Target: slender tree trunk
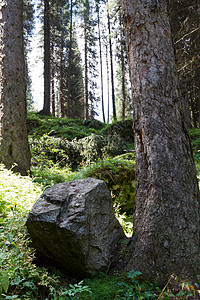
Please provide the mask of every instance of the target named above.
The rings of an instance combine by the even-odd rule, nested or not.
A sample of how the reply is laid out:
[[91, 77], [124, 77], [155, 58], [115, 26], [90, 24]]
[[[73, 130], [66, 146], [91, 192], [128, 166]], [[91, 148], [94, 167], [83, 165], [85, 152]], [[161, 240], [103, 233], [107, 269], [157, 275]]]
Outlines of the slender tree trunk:
[[67, 117], [69, 117], [70, 113], [70, 101], [72, 101], [71, 96], [71, 81], [72, 57], [72, 41], [73, 19], [73, 1], [71, 0], [70, 5], [70, 35], [69, 48], [68, 65], [68, 79], [67, 88], [68, 86], [67, 95], [68, 93], [67, 100]]
[[53, 43], [52, 41], [51, 48], [52, 57], [51, 64], [51, 71], [52, 69], [51, 76], [51, 104], [52, 114], [55, 118], [55, 88], [54, 79], [55, 73], [54, 58], [54, 48]]
[[106, 44], [106, 60], [107, 76], [107, 86], [108, 100], [107, 100], [108, 102], [107, 111], [108, 109], [107, 114], [107, 122], [109, 125], [109, 117], [110, 111], [109, 113], [110, 101], [110, 81], [109, 70], [108, 55], [108, 48]]
[[60, 83], [59, 91], [60, 101], [61, 113], [61, 117], [64, 117], [65, 111], [64, 112], [64, 107], [63, 90], [64, 86], [63, 82], [64, 78], [63, 69], [64, 60], [63, 55], [63, 36], [61, 36], [61, 40], [60, 57], [60, 72], [59, 85]]
[[50, 115], [50, 82], [51, 78], [50, 73], [50, 20], [49, 15], [50, 13], [49, 0], [44, 0], [44, 104], [42, 113], [46, 115]]
[[120, 40], [121, 46], [120, 44], [121, 50], [121, 61], [122, 77], [122, 119], [125, 119], [126, 100], [126, 94], [125, 77], [125, 69], [124, 52], [124, 45], [123, 30], [122, 17], [120, 13]]
[[132, 88], [134, 100], [134, 123], [136, 154], [136, 191], [134, 221], [134, 231], [130, 248], [130, 259], [127, 266], [127, 270], [140, 270], [147, 278], [163, 283], [173, 274], [196, 281], [196, 275], [200, 273], [199, 246], [200, 241], [199, 236], [199, 192], [195, 166], [188, 132], [185, 123], [180, 100], [177, 90], [176, 71], [166, 1], [140, 0], [122, 0], [130, 67]]
[[25, 68], [23, 33], [23, 0], [5, 0], [0, 2], [0, 162], [4, 164], [7, 168], [11, 168], [14, 165], [13, 170], [25, 176], [30, 169], [30, 152], [28, 142], [26, 119], [26, 91]]
[[84, 68], [84, 101], [85, 99], [84, 108], [84, 116], [85, 120], [88, 120], [89, 118], [89, 111], [88, 86], [88, 44], [87, 27], [87, 15], [86, 0], [84, 3], [85, 7], [84, 8], [84, 53], [85, 57]]
[[97, 13], [98, 27], [99, 43], [99, 50], [100, 66], [101, 83], [101, 92], [102, 108], [103, 121], [105, 124], [105, 119], [104, 102], [103, 85], [103, 70], [102, 59], [102, 55], [101, 38], [101, 32], [100, 23], [99, 8], [97, 3]]
[[110, 59], [110, 63], [111, 73], [111, 80], [112, 94], [112, 98], [113, 114], [113, 118], [115, 121], [116, 117], [116, 113], [115, 96], [114, 79], [113, 62], [112, 45], [111, 31], [110, 20], [109, 7], [107, 10], [108, 29], [109, 37]]

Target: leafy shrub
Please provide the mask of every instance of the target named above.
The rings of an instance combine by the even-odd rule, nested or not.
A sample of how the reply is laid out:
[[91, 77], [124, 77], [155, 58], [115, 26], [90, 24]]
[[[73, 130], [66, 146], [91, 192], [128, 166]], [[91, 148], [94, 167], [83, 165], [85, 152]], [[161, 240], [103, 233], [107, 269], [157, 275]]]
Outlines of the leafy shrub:
[[34, 166], [42, 164], [42, 165], [47, 164], [45, 165], [51, 166], [55, 164], [60, 167], [67, 166], [74, 169], [81, 165], [88, 164], [104, 157], [113, 156], [123, 153], [125, 146], [124, 142], [117, 135], [104, 137], [99, 135], [93, 134], [89, 136], [79, 140], [75, 139], [71, 142], [66, 139], [53, 137], [52, 136], [44, 135], [40, 138], [37, 139], [32, 137], [29, 138], [30, 148], [31, 146], [32, 161], [32, 165]]
[[115, 121], [111, 124], [107, 125], [106, 127], [101, 130], [101, 134], [106, 135], [112, 135], [116, 134], [120, 136], [120, 138], [127, 142], [132, 143], [134, 142], [133, 125], [133, 121], [132, 119], [128, 119], [128, 120]]
[[22, 209], [26, 208], [27, 209], [31, 208], [32, 204], [39, 196], [42, 192], [41, 188], [37, 185], [32, 182], [31, 178], [18, 175], [11, 173], [13, 172], [8, 170], [2, 165], [0, 165], [0, 213], [3, 214], [3, 212], [9, 210], [10, 212], [10, 207], [17, 207], [18, 209]]
[[65, 139], [57, 138], [46, 135], [43, 135], [42, 137], [38, 139], [34, 138], [29, 138], [30, 147], [31, 147], [32, 160], [32, 164], [34, 165], [43, 164], [46, 162], [47, 166], [48, 165], [56, 164], [61, 167], [66, 166], [66, 165], [72, 168], [76, 168], [80, 163], [81, 159], [80, 153], [75, 143], [72, 143]]
[[[106, 182], [108, 187], [111, 192], [115, 206], [119, 207], [120, 213], [125, 212], [128, 214], [132, 214], [133, 212], [135, 192], [135, 165], [134, 160], [131, 160], [126, 159], [126, 154], [118, 157], [106, 159], [90, 165], [86, 167], [75, 173], [71, 176], [71, 180], [84, 178], [91, 177], [103, 180]], [[132, 159], [135, 157], [132, 154]]]

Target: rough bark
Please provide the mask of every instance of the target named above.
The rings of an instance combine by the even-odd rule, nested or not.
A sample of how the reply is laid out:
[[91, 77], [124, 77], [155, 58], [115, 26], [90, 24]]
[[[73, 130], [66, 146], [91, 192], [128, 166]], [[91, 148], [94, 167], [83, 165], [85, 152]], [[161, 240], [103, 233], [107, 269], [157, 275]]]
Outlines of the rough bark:
[[177, 89], [176, 73], [166, 1], [140, 0], [123, 0], [124, 21], [126, 30], [127, 47], [129, 56], [130, 71], [134, 102], [134, 123], [136, 154], [136, 192], [134, 222], [134, 232], [130, 248], [130, 259], [126, 269], [140, 270], [148, 278], [163, 283], [173, 273], [183, 277], [196, 280], [196, 275], [200, 273], [199, 248], [199, 193], [196, 173], [189, 136], [184, 121], [181, 104]]
[[50, 23], [49, 12], [50, 14], [49, 0], [44, 0], [44, 104], [43, 108], [42, 113], [46, 115], [50, 115], [50, 82], [51, 78], [50, 73]]
[[25, 68], [24, 52], [23, 33], [23, 0], [6, 0], [0, 2], [0, 162], [4, 164], [7, 168], [11, 168], [15, 164], [14, 171], [19, 172], [23, 175], [26, 175], [28, 170], [30, 170], [30, 153], [27, 136], [26, 115], [26, 91]]

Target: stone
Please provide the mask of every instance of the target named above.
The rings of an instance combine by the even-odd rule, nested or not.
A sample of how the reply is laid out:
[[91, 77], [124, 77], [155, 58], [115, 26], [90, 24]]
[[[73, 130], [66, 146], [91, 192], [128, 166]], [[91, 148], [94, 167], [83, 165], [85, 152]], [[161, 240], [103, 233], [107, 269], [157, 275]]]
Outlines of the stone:
[[94, 274], [100, 271], [107, 271], [115, 254], [116, 256], [116, 249], [120, 249], [119, 242], [126, 239], [122, 228], [115, 216], [110, 193], [104, 181], [91, 178], [87, 178], [58, 184], [46, 190], [40, 197], [33, 206], [26, 223], [30, 237], [32, 241], [32, 245], [36, 250], [36, 255], [42, 260], [51, 264], [61, 267], [73, 275], [83, 276]]

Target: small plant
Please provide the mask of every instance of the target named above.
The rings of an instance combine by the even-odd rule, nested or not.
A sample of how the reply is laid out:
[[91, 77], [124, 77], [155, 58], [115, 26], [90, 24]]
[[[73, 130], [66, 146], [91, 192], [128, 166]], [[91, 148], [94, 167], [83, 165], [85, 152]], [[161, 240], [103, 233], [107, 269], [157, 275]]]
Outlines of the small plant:
[[195, 296], [200, 296], [199, 291], [196, 289], [194, 287], [191, 283], [188, 283], [183, 280], [174, 274], [172, 274], [169, 279], [166, 285], [165, 285], [157, 299], [159, 300], [163, 299], [165, 300], [177, 298], [184, 299], [188, 299], [188, 297]]
[[71, 284], [70, 283], [68, 288], [64, 288], [62, 287], [60, 291], [59, 290], [56, 296], [55, 292], [52, 296], [53, 296], [53, 299], [65, 300], [68, 299], [82, 299], [83, 296], [88, 297], [92, 292], [89, 286], [85, 285], [83, 279], [82, 281], [78, 283], [73, 285]]

